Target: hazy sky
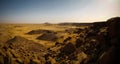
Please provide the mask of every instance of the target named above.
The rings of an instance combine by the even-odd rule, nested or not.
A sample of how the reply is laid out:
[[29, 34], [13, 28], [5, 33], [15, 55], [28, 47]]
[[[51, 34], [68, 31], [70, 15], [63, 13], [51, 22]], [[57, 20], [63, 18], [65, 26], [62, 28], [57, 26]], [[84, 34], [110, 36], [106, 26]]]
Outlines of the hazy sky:
[[14, 23], [40, 23], [49, 22], [53, 23], [60, 22], [91, 22], [107, 20], [109, 18], [117, 16], [120, 16], [120, 12], [119, 14], [120, 8], [120, 0], [0, 0], [0, 18], [1, 22], [5, 22]]

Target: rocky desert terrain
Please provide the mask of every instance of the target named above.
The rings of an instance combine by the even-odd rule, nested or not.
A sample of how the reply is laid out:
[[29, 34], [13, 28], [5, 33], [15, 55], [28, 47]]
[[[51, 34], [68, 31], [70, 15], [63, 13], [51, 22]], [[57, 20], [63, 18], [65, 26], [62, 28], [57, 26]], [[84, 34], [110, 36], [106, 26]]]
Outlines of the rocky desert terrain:
[[[118, 41], [120, 37], [118, 33], [114, 32], [116, 28], [112, 28], [115, 26], [116, 27], [117, 25], [118, 29], [117, 30], [119, 31], [120, 22], [120, 18], [118, 17], [114, 18], [112, 18], [102, 22], [86, 23], [69, 23], [51, 24], [46, 24], [48, 23], [42, 24], [0, 24], [0, 64], [105, 64], [106, 61], [102, 60], [103, 59], [105, 54], [110, 55], [106, 53], [110, 51], [108, 50], [116, 50], [116, 48], [114, 48], [111, 49], [111, 48], [114, 44], [115, 46], [116, 47], [116, 42], [115, 44], [112, 43], [111, 45], [111, 40], [115, 42], [117, 41], [113, 39], [116, 38]], [[117, 43], [117, 49], [118, 55], [117, 55], [119, 58], [120, 48], [119, 43]], [[114, 35], [114, 33], [118, 35], [119, 36]], [[120, 64], [118, 63], [113, 63], [116, 64]], [[111, 59], [115, 60], [112, 58], [111, 58]]]

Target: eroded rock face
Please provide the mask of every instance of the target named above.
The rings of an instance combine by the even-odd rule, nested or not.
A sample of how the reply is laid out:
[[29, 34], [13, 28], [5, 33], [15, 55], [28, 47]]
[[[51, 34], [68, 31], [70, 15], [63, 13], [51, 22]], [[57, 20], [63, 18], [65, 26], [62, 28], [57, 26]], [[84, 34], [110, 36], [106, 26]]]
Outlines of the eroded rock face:
[[116, 18], [112, 18], [108, 20], [107, 19], [108, 30], [108, 34], [109, 34], [111, 38], [115, 38], [116, 37], [120, 38], [120, 17], [114, 17]]
[[100, 58], [99, 63], [100, 64], [120, 64], [120, 61], [117, 59], [120, 59], [120, 17], [114, 17], [116, 18], [112, 18], [108, 20], [107, 19], [108, 30], [109, 42], [111, 45], [107, 50], [106, 52], [105, 50], [105, 54]]

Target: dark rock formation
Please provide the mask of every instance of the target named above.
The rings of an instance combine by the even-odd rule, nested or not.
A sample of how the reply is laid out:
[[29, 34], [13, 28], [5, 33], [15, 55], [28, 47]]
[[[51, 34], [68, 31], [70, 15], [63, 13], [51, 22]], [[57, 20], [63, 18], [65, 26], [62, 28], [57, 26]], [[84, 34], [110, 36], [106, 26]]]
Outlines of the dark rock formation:
[[120, 38], [120, 17], [114, 17], [116, 18], [112, 18], [108, 20], [107, 19], [108, 30], [108, 34], [109, 34], [111, 38], [115, 38], [116, 37]]
[[48, 30], [44, 30], [41, 29], [37, 30], [33, 30], [27, 33], [28, 34], [32, 35], [33, 34], [37, 34], [50, 33], [55, 33], [55, 32]]
[[99, 29], [103, 27], [106, 27], [107, 25], [105, 21], [101, 22], [94, 22], [92, 26], [93, 29]]
[[66, 42], [70, 40], [72, 38], [70, 37], [66, 38], [63, 42]]
[[81, 39], [77, 39], [76, 42], [75, 46], [78, 48], [79, 47], [82, 45], [83, 45], [83, 41]]
[[66, 29], [65, 32], [78, 34], [84, 30], [80, 28], [68, 28], [70, 29]]
[[116, 18], [112, 18], [108, 20], [107, 19], [108, 31], [109, 41], [108, 42], [112, 45], [105, 51], [104, 52], [104, 53], [100, 59], [99, 62], [99, 64], [120, 64], [120, 61], [117, 59], [120, 59], [120, 17], [114, 17]]
[[61, 53], [66, 53], [64, 54], [68, 55], [72, 53], [76, 50], [75, 46], [71, 43], [66, 44], [61, 50]]
[[77, 27], [73, 33], [79, 34], [80, 33], [85, 29], [78, 28]]
[[40, 36], [35, 39], [41, 40], [52, 41], [56, 41], [58, 37], [57, 38], [56, 34], [52, 33], [45, 33]]

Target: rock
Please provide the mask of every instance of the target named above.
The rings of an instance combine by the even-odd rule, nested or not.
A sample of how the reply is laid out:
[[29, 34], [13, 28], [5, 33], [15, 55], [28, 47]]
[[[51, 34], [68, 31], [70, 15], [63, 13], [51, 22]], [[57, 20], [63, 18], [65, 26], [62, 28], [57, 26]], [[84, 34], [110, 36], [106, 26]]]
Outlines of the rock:
[[[23, 37], [20, 36], [16, 36], [13, 39], [10, 39], [9, 41], [8, 40], [6, 44], [8, 44], [9, 45], [9, 47], [11, 46], [14, 50], [17, 50], [19, 52], [19, 50], [26, 51], [26, 52], [36, 52], [36, 53], [42, 52], [43, 51], [45, 52], [46, 51], [46, 48], [44, 46], [33, 41], [29, 40]], [[18, 50], [18, 49], [20, 49]]]
[[57, 43], [56, 41], [55, 46], [60, 45], [62, 45], [62, 43], [58, 42]]
[[16, 61], [17, 62], [20, 64], [23, 64], [23, 60], [19, 58], [17, 58]]
[[30, 62], [30, 64], [45, 64], [45, 59], [37, 60], [39, 59], [31, 59]]
[[[90, 28], [87, 30], [89, 30], [86, 34], [86, 38], [93, 37], [93, 36], [97, 36], [97, 32], [94, 30]], [[97, 30], [99, 30], [98, 28]]]
[[120, 47], [114, 47], [112, 46], [109, 50], [103, 53], [99, 59], [100, 59], [99, 62], [99, 64], [120, 64], [120, 60], [119, 62], [120, 56]]
[[64, 54], [68, 55], [72, 53], [76, 50], [76, 47], [71, 43], [66, 44], [61, 50], [61, 53], [66, 53]]
[[[22, 63], [26, 64], [30, 64], [30, 59], [32, 59], [32, 64], [45, 64], [45, 59], [43, 57], [47, 51], [45, 47], [42, 45], [32, 41], [20, 36], [15, 36], [15, 37], [11, 39], [6, 42], [5, 46], [4, 45], [2, 49], [0, 46], [1, 51], [0, 49], [0, 63], [3, 64], [24, 64]], [[4, 50], [4, 46], [5, 48], [6, 46], [6, 50]]]
[[70, 37], [66, 38], [63, 42], [66, 42], [70, 40], [72, 38]]
[[2, 55], [0, 55], [0, 64], [4, 64], [4, 56]]
[[102, 64], [120, 64], [120, 61], [117, 59], [120, 59], [120, 39], [119, 41], [120, 37], [120, 17], [113, 17], [115, 18], [108, 19], [107, 22], [108, 30], [107, 28], [108, 34], [108, 41], [106, 41], [112, 45], [110, 46], [109, 47], [106, 51], [103, 52], [99, 58], [99, 62], [97, 63]]
[[120, 17], [115, 17], [113, 18], [112, 18], [108, 20], [107, 21], [108, 29], [108, 33], [111, 38], [120, 38]]
[[80, 28], [68, 28], [70, 29], [66, 29], [65, 32], [69, 33], [73, 33], [78, 34], [84, 30]]
[[27, 33], [27, 34], [34, 35], [32, 34], [36, 34], [49, 33], [55, 33], [55, 32], [48, 30], [44, 30], [41, 29], [37, 30], [33, 30]]
[[74, 33], [78, 34], [84, 30], [80, 28], [76, 28], [74, 32]]
[[27, 57], [25, 57], [24, 62], [24, 64], [30, 64], [30, 59]]
[[88, 57], [84, 52], [80, 52], [82, 53], [77, 54], [77, 58], [78, 60], [77, 64], [80, 64], [85, 62], [85, 61]]
[[42, 34], [42, 35], [37, 37], [36, 39], [41, 40], [54, 41], [56, 41], [58, 37], [57, 38], [56, 34], [52, 33], [46, 33]]
[[76, 42], [75, 47], [76, 45], [76, 48], [80, 47], [83, 43], [84, 42], [80, 39], [77, 39]]
[[106, 27], [107, 26], [106, 22], [94, 22], [91, 28], [95, 29], [99, 29], [103, 27]]

